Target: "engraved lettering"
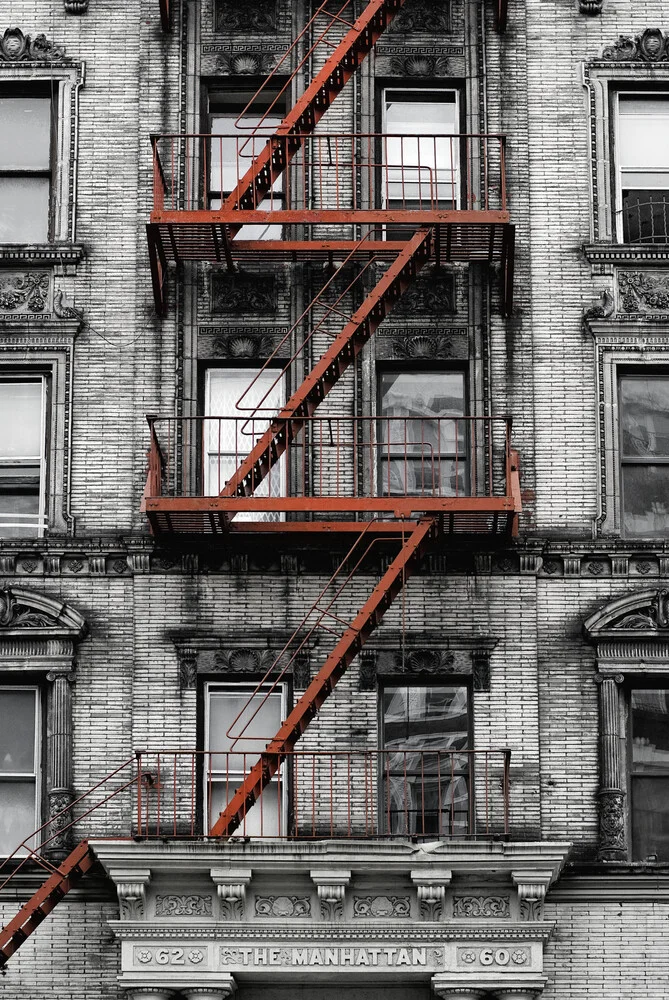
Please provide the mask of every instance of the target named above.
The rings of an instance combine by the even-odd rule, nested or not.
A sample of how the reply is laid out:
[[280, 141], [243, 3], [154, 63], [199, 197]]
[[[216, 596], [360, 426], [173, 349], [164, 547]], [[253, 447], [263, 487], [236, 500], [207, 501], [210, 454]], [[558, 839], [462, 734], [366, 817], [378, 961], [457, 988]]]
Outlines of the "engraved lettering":
[[397, 965], [411, 965], [411, 960], [409, 956], [408, 950], [404, 948], [400, 948], [397, 959]]
[[293, 953], [293, 963], [296, 965], [308, 965], [308, 951], [305, 947], [300, 949], [295, 949]]
[[412, 950], [412, 960], [414, 965], [426, 965], [426, 947], [414, 947]]

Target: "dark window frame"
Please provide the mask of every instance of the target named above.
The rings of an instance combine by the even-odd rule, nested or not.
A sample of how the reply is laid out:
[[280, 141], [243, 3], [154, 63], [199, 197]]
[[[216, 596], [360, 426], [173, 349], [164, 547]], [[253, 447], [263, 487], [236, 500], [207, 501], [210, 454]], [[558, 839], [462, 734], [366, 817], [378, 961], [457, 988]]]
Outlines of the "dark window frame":
[[[3, 99], [22, 98], [49, 100], [50, 107], [48, 168], [32, 169], [0, 168], [0, 184], [3, 178], [40, 177], [48, 179], [48, 190], [46, 232], [46, 242], [51, 242], [54, 238], [54, 183], [57, 160], [59, 101], [59, 87], [51, 82], [37, 80], [33, 82], [22, 80], [12, 81], [0, 81], [0, 103]], [[9, 244], [19, 246], [36, 242], [30, 239], [11, 240]]]
[[669, 453], [665, 456], [660, 455], [650, 456], [646, 459], [641, 455], [625, 455], [624, 440], [624, 414], [622, 396], [622, 383], [624, 379], [635, 379], [640, 381], [657, 380], [665, 380], [669, 386], [669, 368], [661, 365], [654, 365], [651, 367], [629, 366], [618, 366], [616, 374], [616, 398], [619, 417], [618, 422], [618, 438], [617, 442], [618, 462], [618, 472], [620, 499], [620, 518], [621, 534], [625, 537], [633, 538], [650, 537], [664, 537], [665, 530], [661, 529], [654, 533], [633, 533], [625, 530], [625, 515], [626, 511], [625, 500], [624, 469], [634, 467], [658, 467], [669, 466]]
[[[669, 862], [669, 844], [666, 856], [658, 857], [656, 852], [649, 853], [641, 851], [635, 816], [638, 821], [635, 801], [635, 785], [639, 779], [651, 780], [655, 778], [669, 780], [669, 763], [662, 773], [652, 775], [635, 766], [634, 757], [634, 744], [635, 734], [633, 704], [633, 696], [635, 691], [665, 692], [669, 703], [669, 678], [660, 676], [646, 675], [642, 677], [630, 677], [626, 685], [627, 730], [626, 765], [628, 792], [628, 803], [627, 814], [629, 851], [631, 861], [644, 861], [650, 859], [652, 854], [656, 855], [654, 860]], [[666, 808], [667, 824], [669, 827], [669, 801]], [[669, 728], [669, 714], [666, 721]]]
[[[38, 495], [37, 530], [33, 533], [8, 535], [3, 532], [3, 525], [0, 519], [0, 538], [22, 538], [43, 537], [48, 532], [49, 524], [50, 498], [49, 494], [51, 470], [52, 422], [52, 379], [53, 373], [51, 369], [23, 367], [11, 368], [0, 364], [0, 387], [5, 383], [40, 383], [42, 387], [43, 420], [41, 424], [42, 450], [37, 477], [17, 474], [17, 482], [13, 484], [8, 481], [7, 485], [26, 495]], [[9, 460], [0, 460], [0, 466], [22, 468], [17, 463], [13, 463]], [[11, 491], [3, 488], [5, 482], [0, 479], [0, 498]], [[36, 478], [36, 490], [32, 485]]]

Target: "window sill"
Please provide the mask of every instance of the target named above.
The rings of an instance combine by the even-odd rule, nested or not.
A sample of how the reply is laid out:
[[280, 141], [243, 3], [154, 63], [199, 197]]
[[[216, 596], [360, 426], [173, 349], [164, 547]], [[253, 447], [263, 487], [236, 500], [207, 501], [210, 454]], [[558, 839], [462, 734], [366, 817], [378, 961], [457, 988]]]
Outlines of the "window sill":
[[4, 264], [25, 262], [58, 265], [75, 265], [85, 258], [84, 244], [64, 243], [16, 244], [0, 243], [0, 263]]

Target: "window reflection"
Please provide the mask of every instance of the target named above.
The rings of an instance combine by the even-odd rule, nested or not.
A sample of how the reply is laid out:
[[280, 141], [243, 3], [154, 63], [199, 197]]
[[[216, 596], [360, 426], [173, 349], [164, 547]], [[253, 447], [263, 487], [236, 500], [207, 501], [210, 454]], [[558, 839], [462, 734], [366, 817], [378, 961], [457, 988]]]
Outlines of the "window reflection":
[[658, 860], [669, 861], [669, 689], [636, 689], [631, 692], [632, 772], [631, 781], [633, 852], [635, 861], [654, 857]]
[[669, 531], [669, 377], [645, 377], [629, 375], [620, 378], [621, 471], [623, 526], [626, 534], [655, 536]]

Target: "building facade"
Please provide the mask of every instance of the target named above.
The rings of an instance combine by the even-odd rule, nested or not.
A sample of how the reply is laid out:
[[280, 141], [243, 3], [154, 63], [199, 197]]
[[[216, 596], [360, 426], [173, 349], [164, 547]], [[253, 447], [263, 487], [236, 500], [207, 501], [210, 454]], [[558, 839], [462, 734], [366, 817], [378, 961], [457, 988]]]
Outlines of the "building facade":
[[203, 1000], [346, 996], [487, 999], [666, 998], [669, 870], [669, 4], [604, 0], [296, 0], [9, 0], [0, 11], [0, 873], [2, 994], [13, 999]]

